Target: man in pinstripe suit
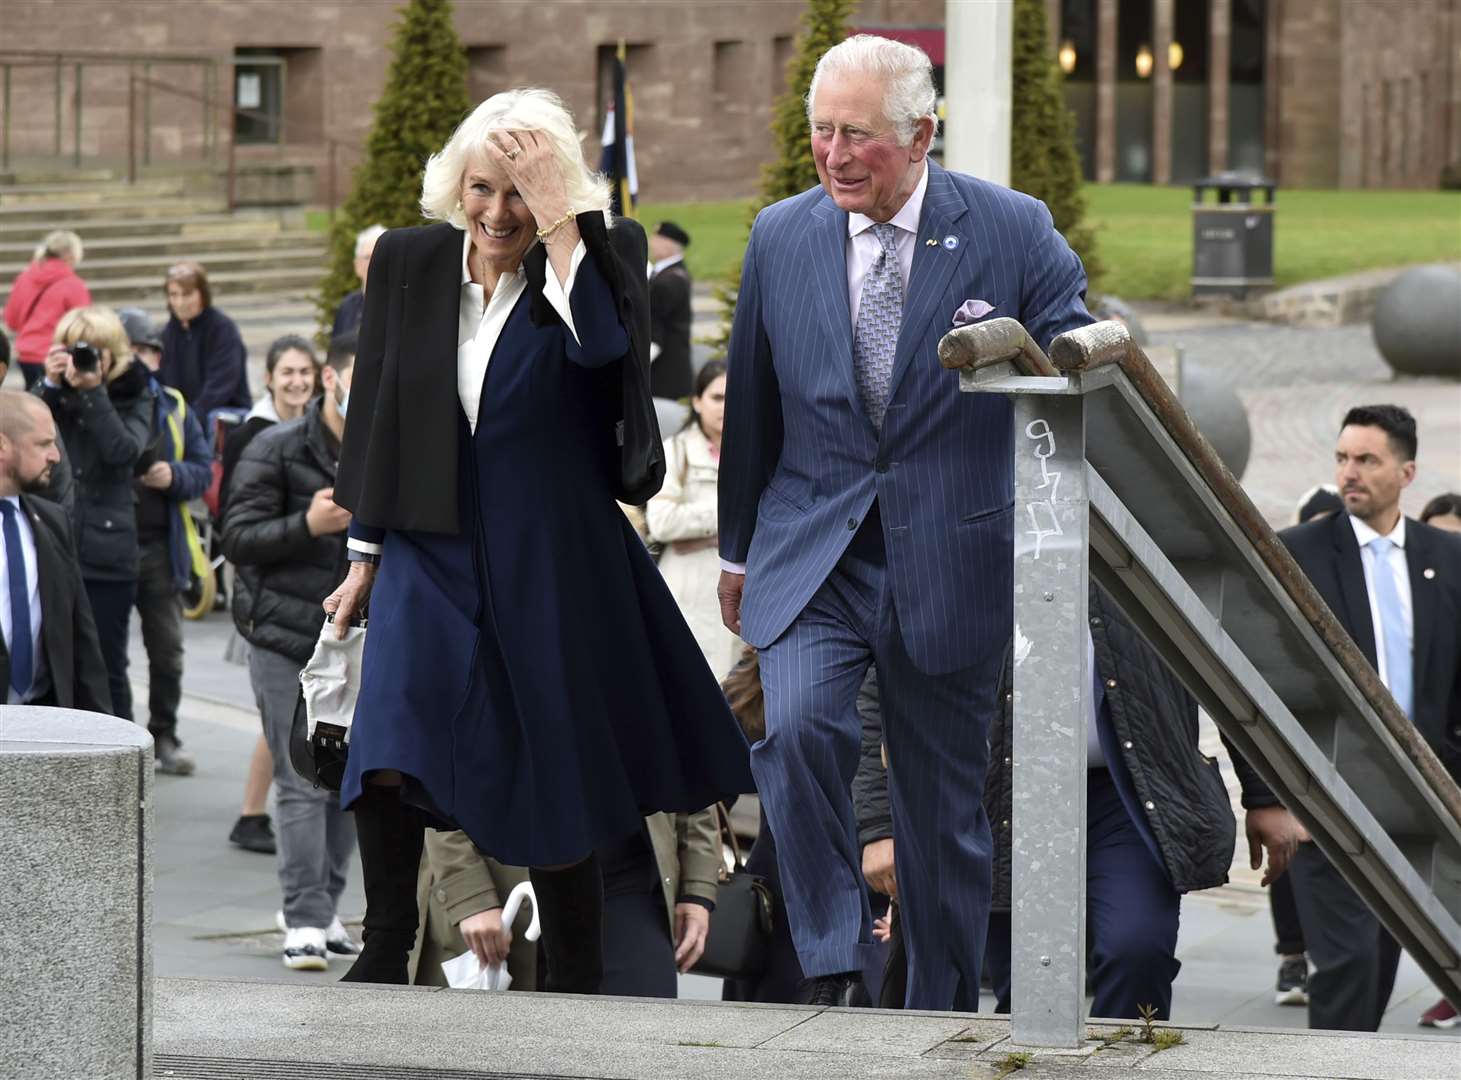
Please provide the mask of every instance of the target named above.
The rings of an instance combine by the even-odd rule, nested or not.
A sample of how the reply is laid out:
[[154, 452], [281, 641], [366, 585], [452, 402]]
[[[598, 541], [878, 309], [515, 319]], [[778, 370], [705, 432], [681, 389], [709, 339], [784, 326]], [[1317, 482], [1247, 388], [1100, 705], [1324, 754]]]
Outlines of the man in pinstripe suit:
[[882, 686], [902, 909], [909, 956], [908, 1008], [975, 1009], [990, 896], [991, 837], [981, 801], [1001, 654], [1012, 628], [1012, 410], [1000, 396], [964, 394], [937, 362], [936, 347], [962, 303], [1021, 321], [1040, 344], [1091, 321], [1084, 305], [1085, 274], [1041, 202], [942, 168], [926, 159], [936, 124], [930, 61], [912, 46], [864, 35], [844, 41], [821, 57], [808, 98], [812, 146], [822, 186], [762, 210], [748, 242], [730, 344], [726, 428], [720, 474], [721, 603], [726, 624], [760, 649], [768, 735], [753, 748], [753, 769], [778, 848], [791, 927], [814, 1004], [840, 1003], [868, 959], [871, 926], [849, 793], [860, 750], [855, 695], [869, 662], [876, 661]]

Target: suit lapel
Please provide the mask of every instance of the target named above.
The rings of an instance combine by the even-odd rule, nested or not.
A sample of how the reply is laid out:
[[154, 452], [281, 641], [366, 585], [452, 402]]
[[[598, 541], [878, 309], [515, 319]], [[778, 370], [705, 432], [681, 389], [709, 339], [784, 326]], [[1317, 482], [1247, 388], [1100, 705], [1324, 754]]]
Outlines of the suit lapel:
[[822, 317], [833, 347], [831, 355], [843, 381], [845, 391], [859, 414], [864, 415], [856, 388], [853, 370], [853, 341], [847, 279], [848, 214], [837, 207], [830, 197], [825, 196], [813, 206], [811, 221], [806, 233], [809, 266]]
[[[1429, 538], [1423, 533], [1414, 520], [1407, 520], [1406, 558], [1412, 603], [1412, 686], [1417, 689], [1428, 684], [1423, 681], [1427, 675], [1430, 642], [1434, 639], [1434, 622], [1436, 614], [1436, 595], [1433, 562], [1434, 553]], [[1426, 578], [1425, 570], [1432, 568], [1432, 577]]]
[[1342, 613], [1336, 612], [1346, 624], [1353, 639], [1372, 665], [1378, 670], [1377, 650], [1369, 599], [1359, 547], [1348, 515], [1342, 511], [1332, 515], [1331, 534], [1334, 546], [1336, 574], [1345, 609]]
[[56, 539], [30, 504], [30, 496], [21, 495], [21, 505], [31, 524], [36, 552], [42, 625], [41, 630], [41, 646], [45, 652], [46, 664], [59, 694], [58, 659], [70, 652], [69, 621], [60, 617], [67, 611], [70, 603], [79, 602], [79, 598], [68, 602], [65, 585], [72, 580], [72, 573], [65, 564]]
[[967, 234], [958, 223], [968, 209], [945, 169], [930, 161], [928, 178], [905, 301], [890, 388], [890, 402], [896, 393], [900, 381], [929, 334], [941, 336], [951, 327], [952, 312], [939, 312], [937, 308], [950, 282], [963, 262], [969, 245]]

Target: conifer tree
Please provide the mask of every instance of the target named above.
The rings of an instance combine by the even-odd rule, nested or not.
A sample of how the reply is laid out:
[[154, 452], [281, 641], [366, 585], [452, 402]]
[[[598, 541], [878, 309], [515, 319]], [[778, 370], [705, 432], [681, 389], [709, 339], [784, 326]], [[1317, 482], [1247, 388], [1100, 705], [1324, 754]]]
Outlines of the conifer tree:
[[392, 44], [393, 56], [382, 93], [375, 105], [373, 125], [352, 188], [331, 229], [328, 272], [322, 282], [317, 302], [323, 333], [327, 335], [340, 299], [359, 286], [352, 267], [355, 237], [361, 229], [376, 223], [392, 228], [422, 223], [419, 203], [423, 171], [427, 158], [441, 148], [472, 106], [466, 90], [466, 52], [452, 25], [452, 0], [409, 0], [400, 11]]
[[1013, 10], [1012, 96], [1010, 186], [1044, 201], [1051, 212], [1055, 226], [1083, 261], [1092, 290], [1101, 271], [1094, 230], [1084, 223], [1085, 208], [1080, 160], [1076, 149], [1072, 116], [1064, 100], [1063, 77], [1049, 49], [1048, 27], [1044, 0], [1015, 0]]
[[[818, 60], [826, 51], [846, 38], [848, 20], [856, 0], [807, 0], [795, 51], [787, 66], [787, 89], [776, 101], [771, 129], [777, 152], [776, 159], [763, 167], [759, 195], [752, 207], [747, 222], [748, 229], [756, 214], [766, 206], [814, 187], [820, 183], [812, 155], [806, 109], [806, 99]], [[729, 280], [716, 286], [715, 295], [723, 304], [724, 316], [719, 332], [709, 341], [718, 356], [723, 356], [727, 348], [740, 277], [739, 265]]]

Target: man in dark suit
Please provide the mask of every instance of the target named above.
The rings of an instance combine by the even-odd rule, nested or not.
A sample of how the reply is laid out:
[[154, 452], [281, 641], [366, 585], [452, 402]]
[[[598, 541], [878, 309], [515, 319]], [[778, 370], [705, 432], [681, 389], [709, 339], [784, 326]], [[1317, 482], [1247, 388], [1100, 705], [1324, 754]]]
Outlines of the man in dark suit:
[[111, 713], [106, 670], [76, 558], [71, 529], [61, 507], [35, 495], [47, 486], [52, 469], [60, 459], [55, 423], [42, 400], [19, 391], [0, 391], [0, 624], [4, 640], [0, 645], [0, 672], [7, 705], [50, 705]]
[[758, 789], [777, 841], [791, 927], [814, 1004], [842, 1002], [873, 947], [850, 792], [860, 747], [855, 697], [870, 661], [879, 670], [898, 852], [897, 882], [909, 960], [908, 1008], [975, 1009], [990, 901], [992, 835], [981, 801], [1002, 651], [1012, 627], [1012, 412], [1001, 395], [964, 394], [937, 360], [937, 346], [959, 307], [972, 298], [1022, 322], [1039, 344], [1092, 321], [1084, 306], [1085, 274], [1040, 201], [942, 168], [927, 157], [937, 123], [929, 58], [913, 46], [861, 34], [833, 47], [820, 59], [808, 101], [812, 152], [823, 185], [761, 211], [747, 247], [729, 349], [725, 438], [720, 470], [721, 605], [726, 625], [760, 650], [768, 734], [752, 750]]
[[[1400, 514], [1400, 494], [1415, 478], [1416, 424], [1409, 411], [1392, 404], [1352, 408], [1343, 420], [1336, 448], [1336, 479], [1346, 512], [1291, 528], [1278, 534], [1392, 694], [1453, 775], [1461, 779], [1461, 539]], [[1400, 947], [1313, 842], [1305, 842], [1291, 863], [1294, 891], [1309, 957], [1316, 968], [1308, 983], [1310, 1028], [1374, 1031], [1378, 1028], [1394, 984]]]
[[662, 222], [648, 239], [649, 251], [652, 262], [650, 277], [651, 357], [651, 393], [657, 398], [678, 399], [690, 396], [693, 391], [693, 376], [691, 360], [692, 280], [684, 261], [684, 253], [690, 242], [690, 236], [674, 222]]

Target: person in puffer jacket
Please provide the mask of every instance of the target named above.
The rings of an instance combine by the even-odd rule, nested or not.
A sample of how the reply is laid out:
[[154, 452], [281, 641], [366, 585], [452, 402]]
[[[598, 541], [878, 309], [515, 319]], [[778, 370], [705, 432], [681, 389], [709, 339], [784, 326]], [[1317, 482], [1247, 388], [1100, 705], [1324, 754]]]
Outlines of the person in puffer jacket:
[[234, 471], [223, 526], [223, 553], [238, 568], [232, 608], [236, 627], [250, 645], [250, 677], [273, 761], [278, 870], [283, 897], [284, 966], [297, 970], [325, 970], [330, 953], [351, 954], [359, 951], [336, 916], [355, 842], [354, 818], [340, 809], [338, 794], [305, 781], [290, 766], [289, 739], [299, 690], [298, 675], [312, 654], [325, 620], [320, 605], [347, 573], [346, 532], [352, 516], [332, 501], [356, 346], [353, 338], [333, 343], [321, 375], [324, 394], [309, 405], [302, 417], [265, 428], [247, 445]]

